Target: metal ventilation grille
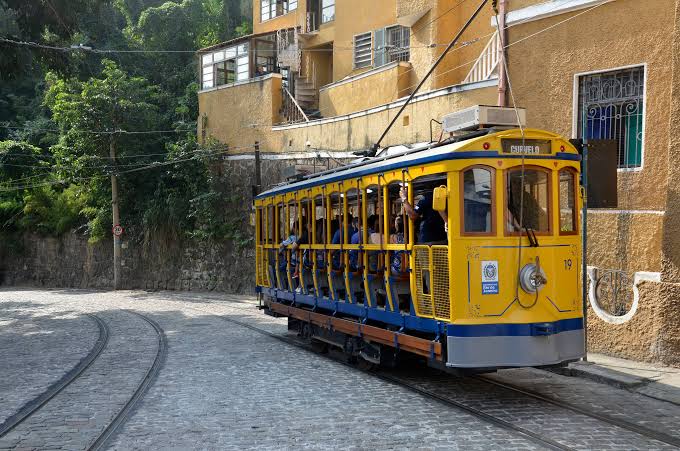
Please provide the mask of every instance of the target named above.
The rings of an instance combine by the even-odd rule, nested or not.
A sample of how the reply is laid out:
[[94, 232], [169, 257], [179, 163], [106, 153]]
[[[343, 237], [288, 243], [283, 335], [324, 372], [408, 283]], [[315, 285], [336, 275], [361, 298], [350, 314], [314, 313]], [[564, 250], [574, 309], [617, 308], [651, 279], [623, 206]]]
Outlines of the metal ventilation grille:
[[432, 268], [434, 308], [434, 312], [435, 318], [450, 321], [450, 315], [449, 280], [449, 269], [448, 246], [432, 246], [431, 250], [432, 256]]
[[256, 284], [262, 287], [263, 283], [263, 276], [264, 278], [263, 269], [263, 257], [264, 253], [261, 246], [256, 246]]
[[491, 124], [517, 124], [517, 113], [513, 109], [499, 108], [487, 108], [487, 122]]
[[432, 287], [430, 264], [430, 248], [427, 246], [414, 246], [413, 248], [415, 263], [415, 281], [416, 289], [414, 306], [416, 310], [416, 314], [421, 317], [433, 317], [433, 307], [431, 291]]

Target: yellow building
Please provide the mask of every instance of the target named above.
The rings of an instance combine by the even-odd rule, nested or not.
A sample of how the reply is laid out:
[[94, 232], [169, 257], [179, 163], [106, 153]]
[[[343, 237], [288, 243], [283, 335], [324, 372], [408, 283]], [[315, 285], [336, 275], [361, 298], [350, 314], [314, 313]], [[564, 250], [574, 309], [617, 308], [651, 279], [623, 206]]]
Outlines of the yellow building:
[[[253, 0], [253, 35], [199, 50], [201, 89], [199, 96], [199, 135], [203, 139], [213, 138], [237, 151], [250, 148], [257, 140], [264, 152], [304, 152], [310, 149], [337, 152], [366, 150], [375, 142], [404, 98], [410, 94], [477, 5], [457, 0]], [[440, 120], [442, 115], [475, 104], [495, 104], [497, 99], [498, 38], [490, 21], [492, 11], [489, 5], [461, 38], [460, 45], [449, 54], [434, 74], [427, 80], [399, 123], [386, 138], [385, 144], [401, 144], [430, 140], [430, 119]], [[436, 125], [432, 133], [438, 135]]]

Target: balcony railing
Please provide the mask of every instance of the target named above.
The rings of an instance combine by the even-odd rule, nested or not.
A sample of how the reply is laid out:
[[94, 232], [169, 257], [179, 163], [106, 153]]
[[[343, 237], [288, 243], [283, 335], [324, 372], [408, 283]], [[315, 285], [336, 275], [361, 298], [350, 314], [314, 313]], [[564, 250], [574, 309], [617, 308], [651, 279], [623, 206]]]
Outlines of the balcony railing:
[[491, 79], [496, 74], [496, 70], [500, 60], [501, 45], [498, 32], [496, 31], [481, 53], [477, 60], [464, 80], [464, 83], [471, 83], [483, 81]]
[[281, 115], [284, 119], [284, 123], [290, 124], [304, 122], [309, 122], [309, 118], [290, 92], [287, 88], [283, 87], [282, 90], [282, 98]]

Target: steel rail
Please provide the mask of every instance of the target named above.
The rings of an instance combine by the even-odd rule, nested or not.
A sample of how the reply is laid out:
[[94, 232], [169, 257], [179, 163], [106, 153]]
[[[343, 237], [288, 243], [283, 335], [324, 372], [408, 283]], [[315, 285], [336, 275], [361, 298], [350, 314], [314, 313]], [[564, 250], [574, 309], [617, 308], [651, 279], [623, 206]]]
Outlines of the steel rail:
[[137, 316], [152, 326], [157, 335], [158, 340], [157, 351], [152, 364], [147, 371], [144, 378], [139, 384], [131, 397], [110, 423], [88, 447], [87, 450], [98, 450], [102, 448], [117, 430], [127, 419], [134, 408], [147, 391], [156, 378], [165, 361], [167, 353], [167, 341], [164, 331], [158, 323], [150, 318], [140, 313], [130, 310], [124, 311]]
[[590, 417], [611, 425], [624, 429], [657, 441], [680, 448], [680, 438], [633, 423], [625, 420], [619, 419], [588, 409], [580, 407], [571, 403], [538, 393], [534, 391], [503, 382], [501, 382], [482, 376], [473, 376], [471, 378], [529, 397], [565, 409], [570, 410], [576, 413]]
[[109, 329], [107, 325], [101, 318], [94, 314], [86, 314], [97, 324], [99, 331], [99, 335], [97, 340], [88, 354], [79, 361], [79, 363], [57, 381], [51, 385], [42, 393], [22, 406], [19, 411], [8, 418], [0, 425], [0, 438], [7, 434], [30, 417], [57, 395], [77, 379], [96, 361], [108, 344], [109, 338]]
[[320, 354], [301, 342], [292, 338], [273, 333], [244, 322], [210, 312], [194, 307], [188, 307], [185, 304], [185, 308], [204, 313], [230, 323], [240, 326], [316, 355], [327, 358], [332, 361], [362, 372], [382, 380], [388, 381], [411, 391], [467, 413], [484, 421], [515, 433], [533, 442], [550, 449], [570, 451], [574, 449], [551, 439], [525, 429], [493, 416], [475, 408], [426, 390], [414, 386], [393, 377], [370, 371], [363, 371], [349, 363], [338, 360], [326, 355]]

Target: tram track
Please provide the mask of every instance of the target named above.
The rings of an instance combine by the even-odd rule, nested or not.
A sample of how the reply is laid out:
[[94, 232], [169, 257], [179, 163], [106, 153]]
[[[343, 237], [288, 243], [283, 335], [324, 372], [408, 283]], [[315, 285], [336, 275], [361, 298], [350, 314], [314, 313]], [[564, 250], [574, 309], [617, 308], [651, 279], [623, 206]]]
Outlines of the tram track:
[[[26, 404], [17, 412], [0, 425], [0, 438], [4, 437], [31, 418], [35, 414], [41, 411], [42, 407], [52, 408], [50, 401], [74, 383], [90, 369], [109, 346], [109, 340], [111, 336], [110, 328], [104, 320], [95, 314], [87, 314], [97, 323], [99, 330], [99, 336], [90, 352], [72, 369], [45, 391]], [[156, 378], [165, 361], [167, 353], [167, 342], [164, 330], [157, 322], [145, 315], [131, 310], [122, 310], [126, 313], [137, 316], [152, 328], [156, 336], [157, 347], [151, 364], [146, 370], [140, 382], [136, 384], [132, 394], [106, 425], [102, 425], [99, 433], [91, 441], [83, 443], [83, 448], [90, 450], [98, 450], [103, 448], [120, 427], [124, 424]], [[81, 389], [75, 396], [82, 396], [86, 392]]]
[[496, 381], [484, 376], [475, 376], [471, 378], [511, 391], [565, 409], [584, 415], [623, 429], [633, 432], [651, 439], [671, 445], [680, 449], [680, 438], [667, 434], [630, 422], [599, 413], [589, 409], [585, 409], [576, 405], [541, 394], [537, 392], [513, 385], [508, 383]]
[[[551, 449], [569, 450], [573, 448], [543, 434], [540, 434], [497, 417], [469, 404], [415, 385], [398, 377], [383, 372], [365, 371], [351, 364], [327, 355], [320, 354], [303, 341], [268, 331], [244, 322], [200, 309], [193, 306], [190, 309], [214, 316], [228, 322], [241, 326], [317, 355], [326, 357], [333, 361], [366, 373], [385, 381], [401, 386], [411, 391], [464, 411], [476, 417], [522, 436], [531, 441]], [[628, 421], [616, 418], [535, 392], [503, 382], [496, 381], [484, 376], [468, 376], [467, 379], [494, 386], [501, 389], [587, 417], [651, 440], [680, 449], [680, 438]], [[246, 304], [252, 306], [257, 306], [252, 303], [228, 301], [228, 303]], [[216, 305], [215, 301], [207, 304]], [[237, 307], [229, 307], [239, 310]]]
[[167, 341], [164, 330], [157, 322], [143, 314], [130, 310], [124, 310], [127, 312], [135, 315], [143, 320], [153, 328], [157, 336], [158, 341], [157, 346], [157, 351], [152, 364], [147, 371], [144, 377], [135, 390], [133, 394], [122, 408], [108, 425], [88, 447], [87, 449], [92, 451], [102, 449], [119, 428], [128, 418], [137, 404], [141, 400], [155, 380], [163, 365], [167, 354]]
[[49, 386], [46, 390], [20, 408], [18, 412], [6, 419], [0, 426], [0, 438], [2, 438], [37, 412], [51, 400], [79, 378], [99, 357], [108, 344], [110, 333], [108, 325], [98, 316], [94, 314], [87, 314], [97, 325], [99, 333], [98, 338], [91, 350], [78, 364], [65, 374], [57, 381]]

